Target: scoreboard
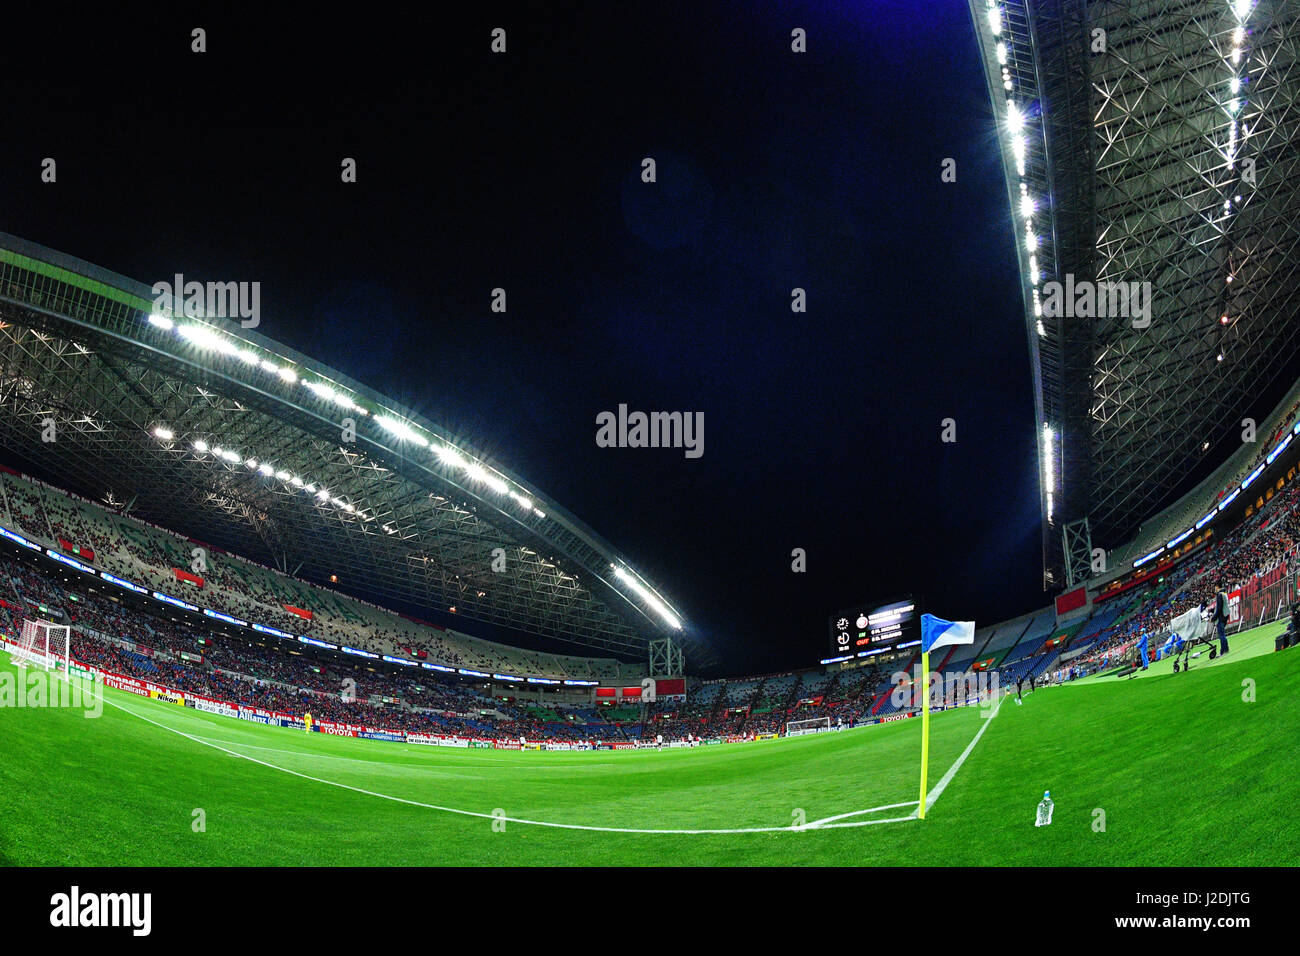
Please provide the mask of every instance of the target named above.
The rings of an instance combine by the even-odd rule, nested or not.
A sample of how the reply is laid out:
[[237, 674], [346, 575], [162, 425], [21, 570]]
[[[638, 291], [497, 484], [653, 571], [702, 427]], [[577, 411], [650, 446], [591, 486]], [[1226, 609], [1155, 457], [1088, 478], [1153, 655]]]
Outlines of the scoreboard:
[[858, 605], [833, 614], [830, 619], [830, 649], [833, 657], [852, 656], [862, 658], [873, 657], [912, 647], [919, 648], [921, 638], [920, 623], [920, 601], [912, 596], [904, 596], [883, 603]]

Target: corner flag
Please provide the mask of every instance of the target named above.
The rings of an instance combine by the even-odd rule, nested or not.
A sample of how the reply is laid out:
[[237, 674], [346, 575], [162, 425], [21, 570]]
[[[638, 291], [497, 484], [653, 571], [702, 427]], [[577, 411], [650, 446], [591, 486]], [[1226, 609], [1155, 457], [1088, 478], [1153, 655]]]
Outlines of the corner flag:
[[924, 819], [926, 810], [928, 770], [929, 730], [929, 652], [934, 649], [952, 645], [972, 644], [974, 640], [975, 623], [968, 621], [949, 621], [924, 613], [921, 619], [922, 643], [922, 675], [921, 684], [923, 697], [921, 773], [920, 798], [918, 808], [918, 819]]
[[973, 643], [975, 626], [974, 622], [966, 621], [947, 621], [928, 614], [923, 614], [921, 621], [923, 653], [940, 647]]

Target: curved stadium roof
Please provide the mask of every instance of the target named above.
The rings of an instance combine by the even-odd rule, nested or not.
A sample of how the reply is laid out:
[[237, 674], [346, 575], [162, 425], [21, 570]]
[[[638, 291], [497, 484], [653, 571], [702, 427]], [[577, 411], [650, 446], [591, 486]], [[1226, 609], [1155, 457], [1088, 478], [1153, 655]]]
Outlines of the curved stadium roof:
[[[79, 491], [112, 494], [136, 515], [311, 581], [326, 583], [337, 573], [340, 587], [371, 600], [413, 610], [431, 609], [580, 646], [644, 660], [650, 639], [671, 635], [698, 661], [709, 656], [686, 636], [680, 614], [611, 545], [536, 488], [398, 403], [229, 319], [201, 315], [198, 309], [159, 310], [150, 287], [30, 242], [0, 232], [0, 444]], [[501, 547], [507, 554], [506, 572], [492, 572], [493, 551]], [[42, 423], [54, 418], [58, 440], [42, 442]], [[355, 422], [355, 442], [344, 441], [344, 419]]]
[[[1045, 585], [1063, 585], [1062, 529], [1087, 517], [1095, 545], [1117, 548], [1215, 462], [1227, 458], [1243, 416], [1265, 412], [1297, 376], [1300, 331], [1300, 3], [1250, 0], [969, 0], [984, 65], [1009, 192], [1038, 412]], [[1150, 325], [1138, 327], [1127, 317], [1051, 316], [1042, 307], [1049, 282], [1150, 282]]]

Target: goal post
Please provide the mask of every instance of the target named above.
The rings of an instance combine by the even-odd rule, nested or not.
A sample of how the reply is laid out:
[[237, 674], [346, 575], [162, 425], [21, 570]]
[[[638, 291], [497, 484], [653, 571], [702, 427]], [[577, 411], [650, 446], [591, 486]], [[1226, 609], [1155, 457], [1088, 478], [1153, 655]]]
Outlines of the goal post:
[[17, 666], [38, 666], [51, 671], [59, 668], [60, 662], [65, 674], [70, 673], [70, 626], [37, 620], [25, 619], [17, 646], [11, 649], [11, 657]]
[[815, 718], [790, 721], [786, 723], [786, 736], [790, 737], [830, 730], [831, 722], [830, 716]]

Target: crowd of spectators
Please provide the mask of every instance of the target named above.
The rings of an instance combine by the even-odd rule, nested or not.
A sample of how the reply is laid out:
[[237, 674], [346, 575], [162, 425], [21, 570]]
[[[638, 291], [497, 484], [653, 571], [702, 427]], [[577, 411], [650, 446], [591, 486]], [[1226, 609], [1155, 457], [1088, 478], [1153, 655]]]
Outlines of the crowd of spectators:
[[[379, 607], [186, 539], [135, 517], [129, 517], [31, 478], [0, 470], [0, 521], [41, 543], [67, 551], [69, 546], [93, 553], [92, 564], [121, 577], [243, 619], [331, 643], [488, 672], [523, 673], [534, 676], [617, 680], [625, 676], [622, 665], [614, 659], [542, 653], [496, 643], [409, 619]], [[310, 613], [310, 617], [290, 611], [290, 606]]]
[[1094, 645], [1078, 659], [1077, 666], [1087, 669], [1104, 668], [1126, 656], [1143, 634], [1157, 636], [1166, 633], [1172, 619], [1196, 606], [1212, 609], [1218, 591], [1230, 591], [1254, 576], [1267, 573], [1295, 551], [1300, 538], [1300, 481], [1286, 487], [1261, 509], [1204, 551], [1163, 575], [1138, 597], [1136, 609], [1113, 626], [1103, 631]]
[[24, 561], [0, 556], [0, 626], [11, 640], [19, 638], [23, 619], [37, 617], [67, 622], [71, 628], [71, 652], [74, 660], [109, 671], [234, 704], [300, 716], [309, 710], [316, 719], [420, 732], [494, 739], [630, 739], [640, 730], [622, 721], [606, 721], [596, 708], [569, 709], [547, 722], [535, 707], [489, 696], [486, 687], [424, 670], [382, 667], [329, 654], [304, 654], [298, 647], [213, 633], [113, 601], [98, 590], [59, 579]]
[[823, 715], [846, 727], [869, 719], [882, 674], [867, 667], [852, 674], [794, 673], [716, 683], [707, 694], [695, 683], [687, 700], [607, 708], [596, 705], [548, 704], [489, 696], [488, 687], [423, 670], [415, 671], [316, 653], [259, 636], [246, 638], [217, 633], [113, 600], [101, 590], [50, 574], [28, 561], [0, 556], [0, 628], [16, 640], [25, 616], [64, 619], [72, 628], [72, 657], [90, 666], [237, 705], [299, 716], [309, 710], [317, 720], [486, 739], [568, 740], [573, 741], [716, 739], [782, 733], [788, 721]]
[[[890, 711], [892, 686], [877, 667], [835, 672], [805, 671], [696, 685], [685, 701], [668, 700], [622, 710], [489, 696], [489, 687], [427, 671], [372, 665], [334, 655], [310, 653], [296, 644], [230, 637], [118, 602], [93, 587], [51, 574], [28, 561], [0, 556], [0, 628], [15, 639], [26, 616], [62, 619], [71, 624], [73, 657], [92, 666], [235, 704], [298, 715], [310, 710], [317, 719], [420, 732], [497, 739], [559, 740], [712, 739], [782, 733], [789, 721], [827, 717], [832, 725], [850, 727]], [[1108, 667], [1123, 658], [1142, 634], [1159, 635], [1175, 616], [1197, 605], [1211, 606], [1217, 594], [1271, 569], [1295, 551], [1300, 538], [1300, 482], [1287, 487], [1228, 534], [1129, 597], [1119, 598], [1115, 623], [1100, 629], [1084, 653], [1045, 675], [1061, 682]], [[34, 538], [77, 543], [94, 551], [97, 565], [115, 567], [106, 555], [133, 562], [134, 579], [166, 585], [161, 569], [176, 558], [149, 536], [162, 531], [103, 511], [100, 507], [4, 473], [5, 515], [12, 526]], [[386, 649], [422, 650], [429, 660], [484, 669], [520, 664], [519, 658], [492, 656], [500, 645], [430, 628], [393, 616]], [[293, 591], [275, 596], [262, 572], [230, 564], [205, 578], [205, 602], [234, 597], [229, 612], [247, 614], [250, 605], [310, 591], [304, 582], [292, 581]], [[380, 609], [322, 591], [321, 607], [335, 607], [336, 617], [314, 621], [312, 633], [335, 643], [364, 647]], [[1059, 650], [1045, 649], [1015, 662], [1030, 673], [1042, 675]], [[286, 629], [303, 632], [301, 619], [279, 620]]]

